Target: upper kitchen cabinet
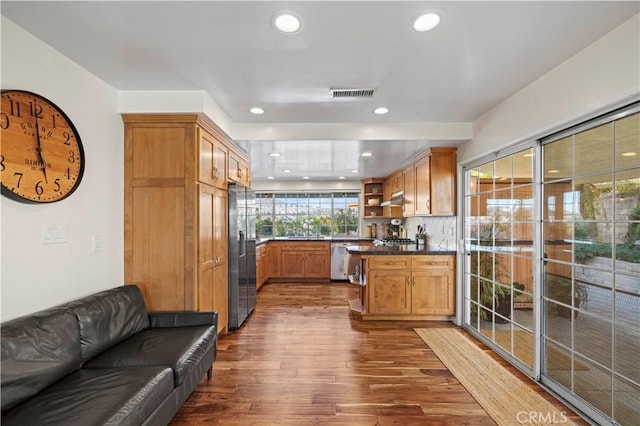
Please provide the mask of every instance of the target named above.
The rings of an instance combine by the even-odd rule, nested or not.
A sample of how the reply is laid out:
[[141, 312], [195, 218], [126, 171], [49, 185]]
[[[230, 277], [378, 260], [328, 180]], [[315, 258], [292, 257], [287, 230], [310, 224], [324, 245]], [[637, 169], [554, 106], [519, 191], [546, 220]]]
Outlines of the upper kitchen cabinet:
[[383, 209], [382, 205], [384, 179], [380, 178], [369, 178], [361, 181], [362, 186], [363, 212], [364, 218], [378, 218], [383, 216]]
[[228, 153], [228, 149], [225, 144], [203, 128], [198, 127], [199, 150], [198, 155], [198, 181], [223, 189], [227, 188]]
[[403, 182], [404, 188], [402, 208], [403, 216], [415, 216], [415, 193], [416, 189], [415, 180], [416, 173], [415, 175], [414, 165], [411, 165], [403, 170], [402, 174], [403, 176]]
[[249, 162], [248, 158], [238, 152], [234, 150], [230, 150], [229, 155], [229, 180], [233, 181], [243, 186], [247, 187], [251, 187], [251, 180]]
[[[403, 216], [454, 216], [456, 212], [456, 148], [430, 148], [412, 164], [402, 171], [403, 183]], [[394, 178], [394, 175], [388, 179]]]
[[[429, 163], [428, 168], [428, 174], [426, 168], [422, 165], [422, 172], [416, 167], [416, 214], [422, 214], [417, 211], [423, 211], [427, 214], [438, 216], [456, 216], [456, 174], [457, 152], [456, 148], [431, 148], [428, 152]], [[423, 202], [424, 206], [418, 206], [418, 196]], [[422, 178], [417, 175], [427, 173], [428, 178]]]
[[389, 177], [384, 180], [383, 189], [383, 199], [385, 203], [383, 205], [383, 216], [387, 218], [402, 217], [402, 207], [401, 203], [395, 204], [391, 201], [393, 194], [397, 194], [403, 192], [403, 176], [402, 172], [399, 172]]

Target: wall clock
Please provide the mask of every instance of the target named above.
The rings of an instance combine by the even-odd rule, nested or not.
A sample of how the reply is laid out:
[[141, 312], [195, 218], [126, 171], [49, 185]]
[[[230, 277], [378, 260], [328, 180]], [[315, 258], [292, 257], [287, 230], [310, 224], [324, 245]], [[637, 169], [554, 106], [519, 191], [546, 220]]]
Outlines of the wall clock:
[[18, 201], [28, 203], [49, 203], [59, 201], [66, 198], [77, 189], [83, 176], [85, 161], [84, 152], [80, 137], [74, 125], [67, 115], [51, 101], [37, 94], [21, 90], [2, 90], [0, 116], [0, 137], [1, 143], [0, 154], [1, 190], [3, 195]]

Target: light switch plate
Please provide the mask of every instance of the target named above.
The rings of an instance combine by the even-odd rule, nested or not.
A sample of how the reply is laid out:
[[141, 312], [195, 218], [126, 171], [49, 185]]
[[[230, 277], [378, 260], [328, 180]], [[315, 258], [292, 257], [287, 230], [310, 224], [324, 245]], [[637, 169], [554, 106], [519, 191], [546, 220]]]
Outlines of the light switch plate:
[[67, 243], [67, 226], [58, 224], [49, 224], [43, 226], [42, 231], [42, 244], [52, 244]]

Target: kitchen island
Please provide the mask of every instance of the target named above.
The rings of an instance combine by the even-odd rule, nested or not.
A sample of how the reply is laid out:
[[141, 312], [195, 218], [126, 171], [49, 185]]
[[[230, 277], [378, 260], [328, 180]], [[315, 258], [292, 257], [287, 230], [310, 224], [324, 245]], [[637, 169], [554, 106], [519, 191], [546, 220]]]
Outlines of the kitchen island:
[[350, 282], [360, 287], [359, 297], [349, 301], [352, 313], [357, 320], [450, 320], [455, 313], [455, 251], [438, 249], [415, 245], [403, 245], [398, 247], [376, 246], [354, 246], [347, 247], [347, 251], [358, 259], [359, 275], [350, 277]]

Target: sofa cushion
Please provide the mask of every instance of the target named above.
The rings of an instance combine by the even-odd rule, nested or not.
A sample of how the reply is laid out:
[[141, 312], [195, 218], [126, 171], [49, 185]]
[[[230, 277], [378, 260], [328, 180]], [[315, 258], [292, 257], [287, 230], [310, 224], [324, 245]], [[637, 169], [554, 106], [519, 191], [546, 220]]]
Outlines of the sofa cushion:
[[64, 307], [56, 307], [3, 323], [0, 330], [1, 364], [2, 412], [37, 393], [67, 375], [72, 373], [81, 367], [80, 338], [78, 323], [73, 312]]
[[19, 425], [141, 425], [172, 391], [174, 386], [173, 375], [170, 369], [159, 367], [144, 368], [95, 370], [80, 370], [70, 375], [28, 400], [2, 415], [2, 426]]
[[169, 367], [174, 370], [176, 386], [180, 386], [188, 375], [208, 351], [216, 348], [217, 342], [216, 326], [191, 326], [189, 327], [167, 328], [150, 328], [142, 331], [109, 349], [84, 365], [84, 368], [116, 368], [136, 366], [162, 366]]
[[125, 285], [91, 295], [70, 303], [66, 305], [75, 312], [80, 326], [81, 347], [83, 363], [88, 361], [106, 349], [136, 333], [148, 327], [149, 323], [148, 315], [142, 294], [137, 286], [131, 285]]

